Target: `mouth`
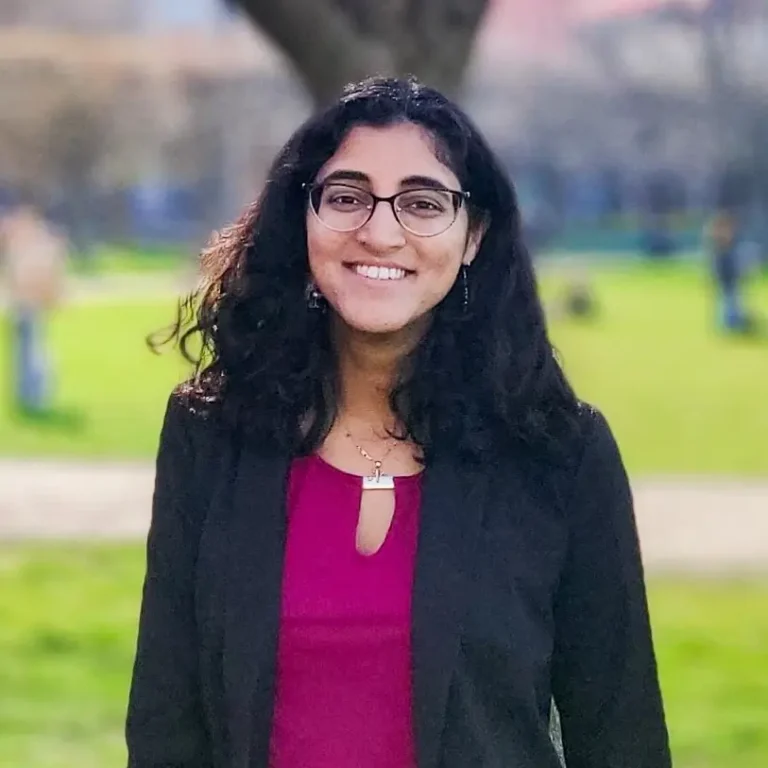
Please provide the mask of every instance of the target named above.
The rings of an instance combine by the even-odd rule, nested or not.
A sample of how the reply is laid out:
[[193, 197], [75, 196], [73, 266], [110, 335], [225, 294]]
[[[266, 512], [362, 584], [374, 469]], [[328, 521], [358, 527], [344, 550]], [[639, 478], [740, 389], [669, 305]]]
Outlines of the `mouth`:
[[346, 263], [344, 266], [351, 271], [364, 278], [377, 281], [397, 281], [402, 280], [414, 274], [414, 270], [407, 270], [401, 267], [386, 265], [374, 265], [359, 263]]

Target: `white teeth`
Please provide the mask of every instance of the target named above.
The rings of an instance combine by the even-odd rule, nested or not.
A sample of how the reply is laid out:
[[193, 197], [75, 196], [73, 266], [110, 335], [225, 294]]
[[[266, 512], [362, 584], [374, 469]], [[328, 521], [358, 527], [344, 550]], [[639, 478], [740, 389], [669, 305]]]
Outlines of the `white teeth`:
[[396, 280], [403, 279], [406, 275], [405, 270], [397, 268], [380, 267], [364, 265], [355, 265], [355, 271], [360, 275], [370, 279], [385, 280]]

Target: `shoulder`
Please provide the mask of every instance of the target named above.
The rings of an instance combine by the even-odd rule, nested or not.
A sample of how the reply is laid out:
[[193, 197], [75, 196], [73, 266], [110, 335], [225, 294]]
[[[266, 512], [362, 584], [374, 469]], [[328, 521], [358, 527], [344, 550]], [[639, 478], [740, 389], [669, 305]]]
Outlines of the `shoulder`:
[[565, 479], [572, 478], [577, 474], [584, 463], [592, 458], [594, 452], [615, 444], [612, 431], [605, 417], [597, 407], [585, 401], [577, 401], [574, 408], [569, 410], [567, 417], [559, 421], [557, 431], [550, 434], [557, 449], [547, 456], [540, 452], [533, 452], [532, 457], [550, 472]]
[[212, 452], [226, 435], [217, 408], [197, 397], [190, 381], [186, 381], [174, 387], [167, 400], [161, 436], [161, 444], [176, 446], [185, 453], [192, 455]]
[[595, 406], [589, 403], [581, 401], [578, 406], [577, 417], [578, 428], [572, 458], [577, 460], [577, 464], [583, 464], [584, 460], [589, 458], [594, 451], [617, 445], [612, 429], [603, 413]]
[[585, 498], [597, 499], [605, 493], [606, 482], [625, 482], [623, 462], [612, 430], [606, 418], [598, 408], [587, 402], [579, 401], [570, 421], [567, 432], [560, 435], [557, 461], [540, 461], [530, 462], [525, 465], [533, 483], [543, 492], [548, 492], [548, 503], [554, 504], [562, 513], [569, 517], [573, 514], [574, 507], [579, 505]]
[[572, 452], [572, 462], [566, 498], [570, 499], [567, 512], [569, 516], [599, 514], [613, 508], [631, 506], [631, 491], [623, 459], [611, 426], [600, 410], [589, 404], [580, 404], [578, 437]]
[[[543, 506], [557, 510], [559, 514], [567, 516], [575, 498], [581, 495], [581, 488], [590, 481], [584, 477], [601, 464], [620, 466], [616, 444], [608, 422], [600, 410], [588, 402], [579, 401], [574, 409], [558, 425], [558, 431], [552, 435], [557, 449], [547, 452], [526, 444], [517, 445], [503, 461], [509, 470], [501, 473], [504, 477], [517, 476], [528, 494]], [[493, 466], [496, 470], [500, 465], [494, 462]]]
[[[156, 494], [158, 499], [173, 499], [168, 508], [179, 510], [180, 518], [195, 527], [207, 516], [211, 489], [227, 469], [232, 456], [231, 439], [221, 426], [215, 411], [198, 402], [182, 384], [175, 388], [168, 397], [160, 437], [156, 462]], [[158, 508], [162, 513], [163, 503]]]

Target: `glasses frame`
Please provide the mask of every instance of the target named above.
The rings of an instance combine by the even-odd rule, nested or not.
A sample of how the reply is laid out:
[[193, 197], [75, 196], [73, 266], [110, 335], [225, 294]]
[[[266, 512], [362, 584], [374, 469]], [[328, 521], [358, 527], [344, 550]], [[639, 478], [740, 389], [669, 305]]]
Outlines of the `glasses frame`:
[[[355, 185], [332, 181], [328, 182], [321, 182], [303, 183], [302, 188], [306, 191], [308, 204], [310, 209], [317, 220], [328, 229], [335, 232], [347, 233], [356, 231], [367, 225], [373, 216], [379, 203], [388, 203], [397, 222], [403, 229], [415, 236], [425, 238], [434, 237], [444, 233], [453, 226], [463, 205], [470, 199], [470, 191], [436, 187], [418, 187], [404, 190], [387, 197], [378, 196], [371, 192]], [[419, 191], [436, 191], [450, 193], [459, 202], [454, 204], [454, 215], [451, 223], [438, 232], [430, 234], [423, 234], [416, 232], [404, 224], [399, 216], [394, 202], [403, 195]], [[373, 202], [366, 218], [358, 225], [349, 229], [339, 229], [330, 226], [321, 218], [312, 201], [312, 193], [332, 184], [348, 188], [364, 193], [372, 198]]]

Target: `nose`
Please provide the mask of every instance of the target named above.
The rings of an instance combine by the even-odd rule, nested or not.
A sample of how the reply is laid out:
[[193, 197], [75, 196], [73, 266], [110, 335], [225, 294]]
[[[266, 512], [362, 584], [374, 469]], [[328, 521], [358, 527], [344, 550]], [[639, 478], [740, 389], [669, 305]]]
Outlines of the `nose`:
[[387, 202], [379, 202], [375, 208], [373, 214], [367, 223], [358, 230], [358, 241], [372, 251], [386, 253], [401, 248], [405, 245], [405, 234], [403, 228], [397, 220], [391, 205]]

